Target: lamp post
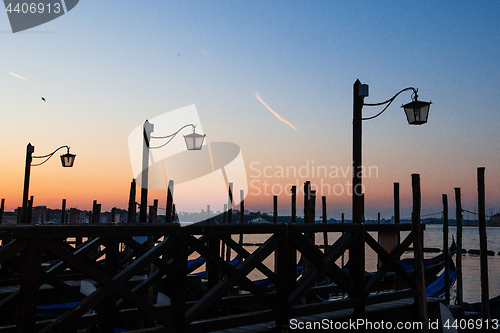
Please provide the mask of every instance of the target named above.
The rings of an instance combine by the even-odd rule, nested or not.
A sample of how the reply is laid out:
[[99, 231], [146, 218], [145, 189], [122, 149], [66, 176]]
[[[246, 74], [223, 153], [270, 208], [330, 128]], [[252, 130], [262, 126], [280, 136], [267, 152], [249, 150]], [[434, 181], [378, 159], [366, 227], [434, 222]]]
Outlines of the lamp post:
[[[375, 118], [382, 114], [395, 99], [403, 92], [413, 90], [413, 101], [402, 106], [404, 109], [409, 125], [421, 125], [427, 122], [429, 110], [431, 102], [418, 101], [417, 89], [410, 87], [402, 90], [385, 102], [372, 104], [364, 103], [364, 98], [368, 96], [368, 84], [363, 84], [358, 80], [354, 83], [353, 90], [353, 185], [352, 212], [353, 223], [361, 224], [364, 220], [364, 195], [362, 192], [362, 121]], [[362, 110], [363, 106], [380, 106], [387, 105], [384, 109], [373, 117], [362, 118]]]
[[[196, 125], [192, 124], [184, 125], [172, 134], [165, 136], [152, 136], [151, 133], [154, 132], [154, 125], [147, 120], [143, 123], [143, 149], [142, 170], [141, 193], [141, 202], [140, 207], [139, 222], [147, 222], [147, 203], [149, 156], [149, 149], [156, 149], [164, 147], [174, 139], [176, 135], [180, 133], [180, 131], [187, 127], [192, 127], [193, 133], [184, 136], [187, 150], [201, 150], [206, 133], [203, 135], [195, 133]], [[168, 139], [166, 142], [159, 146], [153, 147], [151, 145], [151, 139]]]
[[[62, 165], [64, 167], [72, 167], [75, 159], [76, 155], [69, 153], [70, 146], [61, 146], [51, 153], [46, 155], [40, 156], [33, 156], [34, 150], [34, 146], [28, 143], [26, 151], [25, 174], [24, 180], [23, 199], [21, 221], [21, 223], [28, 223], [27, 218], [28, 216], [27, 207], [29, 192], [29, 187], [31, 166], [38, 166], [43, 164], [49, 160], [56, 152], [63, 148], [67, 148], [67, 153], [60, 156]], [[44, 161], [37, 164], [31, 164], [33, 158], [41, 159], [45, 158]]]
[[[368, 85], [362, 83], [357, 79], [353, 87], [353, 169], [352, 212], [352, 224], [362, 224], [364, 221], [364, 195], [362, 191], [362, 121], [375, 118], [382, 114], [395, 99], [400, 94], [405, 91], [413, 90], [413, 101], [402, 106], [404, 108], [408, 121], [410, 125], [420, 125], [427, 122], [429, 108], [431, 103], [417, 100], [417, 89], [412, 87], [403, 89], [391, 98], [385, 102], [372, 104], [364, 103], [364, 98], [368, 96]], [[349, 250], [350, 261], [349, 274], [353, 280], [355, 288], [360, 293], [356, 296], [361, 300], [359, 304], [355, 309], [355, 313], [359, 314], [364, 312], [364, 304], [366, 295], [364, 294], [365, 286], [364, 276], [365, 262], [365, 245], [363, 227], [356, 238]], [[363, 118], [362, 111], [363, 106], [379, 106], [386, 105], [384, 109], [373, 117]]]

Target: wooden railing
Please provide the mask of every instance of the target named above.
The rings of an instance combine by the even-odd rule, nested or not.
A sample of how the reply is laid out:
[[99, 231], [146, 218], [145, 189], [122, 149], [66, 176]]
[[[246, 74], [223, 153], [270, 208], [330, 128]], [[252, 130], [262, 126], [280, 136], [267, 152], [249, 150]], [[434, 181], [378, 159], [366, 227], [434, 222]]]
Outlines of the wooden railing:
[[[413, 242], [420, 243], [420, 225], [404, 224], [379, 225], [327, 224], [196, 224], [181, 228], [178, 224], [93, 225], [0, 225], [0, 235], [4, 245], [0, 249], [0, 332], [64, 332], [96, 325], [106, 332], [113, 332], [116, 327], [149, 331], [202, 332], [274, 321], [278, 327], [286, 327], [289, 319], [315, 314], [350, 308], [362, 313], [366, 305], [409, 297], [425, 302], [425, 290], [417, 289], [419, 273], [411, 275], [399, 265], [400, 256]], [[396, 232], [410, 231], [409, 235], [390, 253], [384, 250], [369, 232]], [[381, 281], [389, 271], [395, 272], [409, 288], [375, 295], [370, 294], [380, 288]], [[232, 235], [267, 234], [267, 239], [250, 253], [249, 249], [233, 239]], [[382, 263], [373, 275], [365, 276], [365, 243], [377, 253]], [[340, 233], [338, 239], [325, 250], [316, 245], [310, 234], [325, 233]], [[70, 307], [51, 317], [41, 318], [40, 307], [52, 303], [69, 303]], [[96, 290], [88, 295], [80, 291], [80, 280], [87, 280], [96, 286]], [[221, 244], [231, 251], [232, 257], [239, 257], [239, 264], [230, 263], [221, 253]], [[343, 294], [339, 300], [322, 302], [316, 295]], [[340, 267], [337, 260], [347, 251], [350, 257], [349, 268]], [[256, 269], [267, 279], [264, 283], [249, 278], [250, 273]], [[159, 292], [167, 296], [172, 302], [157, 304], [153, 297]], [[188, 258], [203, 257], [205, 265], [188, 265]], [[274, 267], [267, 267], [262, 261], [274, 254]], [[75, 248], [68, 240], [84, 238], [83, 243]], [[149, 240], [139, 244], [136, 236], [148, 236]], [[207, 274], [190, 274], [197, 269], [205, 269]], [[361, 243], [364, 251], [357, 251]]]

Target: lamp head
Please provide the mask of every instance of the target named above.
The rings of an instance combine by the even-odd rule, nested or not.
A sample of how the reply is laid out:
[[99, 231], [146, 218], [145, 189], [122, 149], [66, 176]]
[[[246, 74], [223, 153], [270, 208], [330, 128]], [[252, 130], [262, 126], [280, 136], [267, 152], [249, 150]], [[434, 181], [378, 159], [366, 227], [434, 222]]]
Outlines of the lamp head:
[[414, 94], [414, 101], [401, 106], [403, 107], [409, 124], [412, 125], [419, 125], [427, 123], [429, 110], [432, 103], [430, 102], [418, 101], [418, 96], [416, 90]]
[[193, 127], [193, 133], [186, 135], [184, 135], [184, 137], [186, 144], [188, 150], [201, 150], [202, 148], [203, 142], [206, 135], [207, 134], [203, 135], [195, 133], [195, 127]]
[[70, 154], [69, 150], [69, 146], [67, 149], [67, 153], [63, 155], [59, 156], [61, 157], [61, 162], [63, 167], [71, 167], [73, 166], [76, 155], [74, 154]]

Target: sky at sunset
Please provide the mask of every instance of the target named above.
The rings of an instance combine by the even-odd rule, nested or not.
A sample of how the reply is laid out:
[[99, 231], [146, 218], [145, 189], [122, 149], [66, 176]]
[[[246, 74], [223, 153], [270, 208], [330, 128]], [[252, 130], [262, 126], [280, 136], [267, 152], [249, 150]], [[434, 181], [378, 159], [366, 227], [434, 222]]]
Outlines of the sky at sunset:
[[[129, 135], [146, 120], [194, 104], [208, 142], [230, 142], [240, 146], [249, 186], [244, 208], [253, 211], [272, 212], [273, 195], [278, 195], [279, 214], [290, 214], [289, 187], [310, 180], [318, 191], [317, 216], [321, 213], [321, 194], [327, 197], [328, 217], [351, 219], [352, 110], [353, 84], [357, 79], [370, 86], [366, 103], [383, 102], [405, 87], [418, 87], [419, 100], [432, 101], [427, 125], [409, 126], [401, 106], [411, 101], [411, 92], [402, 93], [381, 117], [363, 122], [363, 154], [366, 218], [390, 218], [393, 213], [393, 182], [401, 183], [401, 218], [411, 217], [411, 173], [421, 174], [423, 215], [441, 212], [441, 194], [446, 194], [454, 211], [454, 187], [461, 187], [464, 210], [477, 211], [477, 167], [486, 167], [486, 214], [500, 212], [500, 1], [155, 1], [81, 0], [73, 10], [54, 20], [28, 30], [13, 33], [6, 13], [0, 14], [0, 196], [9, 212], [21, 206], [26, 148], [28, 141], [35, 146], [35, 155], [45, 155], [66, 144], [76, 156], [74, 168], [62, 168], [57, 156], [40, 167], [32, 167], [30, 191], [36, 205], [60, 208], [63, 197], [70, 208], [91, 209], [93, 199], [102, 204], [102, 209], [126, 208], [133, 174], [129, 153]], [[165, 208], [165, 190], [153, 190], [149, 196], [150, 205], [156, 197]], [[202, 203], [207, 194], [194, 187], [191, 199]], [[365, 118], [380, 112], [380, 107], [363, 107]], [[298, 213], [302, 216], [302, 198], [299, 194]], [[164, 133], [158, 125], [154, 132]]]

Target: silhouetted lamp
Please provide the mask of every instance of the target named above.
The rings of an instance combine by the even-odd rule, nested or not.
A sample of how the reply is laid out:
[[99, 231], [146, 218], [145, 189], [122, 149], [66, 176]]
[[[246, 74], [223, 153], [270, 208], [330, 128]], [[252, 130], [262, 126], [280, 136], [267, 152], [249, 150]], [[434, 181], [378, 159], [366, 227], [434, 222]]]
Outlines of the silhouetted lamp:
[[69, 148], [68, 147], [67, 153], [63, 155], [60, 156], [63, 168], [64, 167], [72, 167], [75, 159], [76, 155], [69, 152]]
[[197, 134], [193, 128], [193, 133], [186, 135], [184, 135], [184, 137], [186, 144], [188, 150], [201, 150], [203, 143], [204, 139], [206, 135]]
[[429, 110], [431, 102], [425, 102], [417, 100], [417, 96], [415, 93], [415, 97], [413, 101], [401, 106], [404, 108], [407, 118], [409, 125], [419, 125], [424, 124], [427, 122]]
[[[403, 105], [403, 106], [409, 125], [418, 125], [425, 124], [427, 121], [431, 102], [427, 102], [419, 101], [417, 93], [418, 89], [411, 87], [403, 89], [386, 101], [378, 103], [365, 103], [364, 98], [369, 96], [369, 86], [357, 80], [353, 87], [353, 156], [353, 175], [352, 216], [352, 222], [358, 224], [364, 222], [364, 197], [362, 183], [362, 121], [373, 119], [381, 115], [402, 92], [409, 91], [413, 91], [412, 98], [412, 102]], [[369, 117], [362, 117], [362, 110], [364, 106], [381, 106], [386, 105], [379, 113]]]
[[[32, 166], [38, 166], [43, 164], [49, 160], [56, 152], [63, 148], [67, 148], [67, 153], [61, 156], [62, 167], [71, 167], [73, 166], [76, 155], [69, 153], [69, 146], [61, 146], [51, 153], [46, 155], [40, 156], [33, 156], [34, 150], [34, 146], [29, 143], [27, 146], [26, 152], [25, 175], [24, 179], [23, 202], [22, 208], [21, 223], [30, 223], [28, 211], [28, 197], [29, 193], [30, 171]], [[37, 164], [32, 164], [32, 158], [41, 159], [45, 159], [44, 161]]]
[[[164, 136], [152, 136], [151, 133], [154, 132], [154, 125], [145, 120], [143, 127], [143, 148], [142, 171], [141, 196], [141, 200], [139, 218], [139, 222], [145, 222], [147, 219], [147, 200], [148, 178], [149, 156], [149, 150], [162, 148], [172, 141], [180, 131], [187, 127], [192, 127], [193, 131], [192, 133], [184, 136], [187, 150], [201, 150], [202, 148], [203, 142], [206, 135], [197, 134], [195, 131], [196, 125], [192, 124], [187, 124], [178, 129], [177, 131], [172, 134]], [[166, 142], [158, 146], [151, 146], [152, 139], [166, 139]]]

